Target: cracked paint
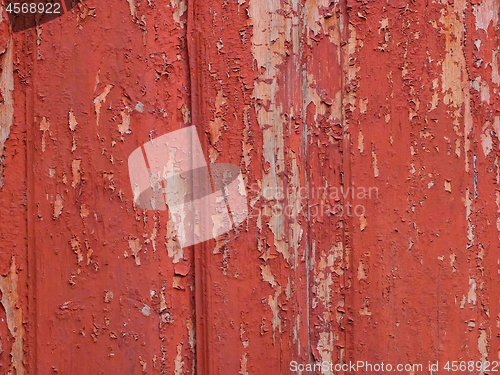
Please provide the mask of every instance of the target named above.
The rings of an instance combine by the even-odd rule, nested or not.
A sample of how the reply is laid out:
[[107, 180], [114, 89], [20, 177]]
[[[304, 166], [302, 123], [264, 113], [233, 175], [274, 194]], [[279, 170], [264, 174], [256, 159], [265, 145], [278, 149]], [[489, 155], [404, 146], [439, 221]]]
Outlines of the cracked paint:
[[[32, 43], [18, 33], [1, 41], [0, 108], [5, 198], [0, 205], [16, 223], [2, 230], [3, 280], [18, 274], [20, 308], [10, 309], [18, 314], [27, 310], [26, 330], [16, 364], [36, 373], [36, 355], [60, 374], [74, 371], [76, 362], [83, 373], [116, 372], [118, 362], [123, 373], [261, 373], [283, 373], [291, 360], [344, 362], [359, 360], [413, 363], [447, 357], [486, 360], [498, 351], [498, 292], [493, 279], [498, 276], [497, 244], [500, 237], [499, 149], [500, 145], [498, 20], [499, 0], [411, 2], [405, 3], [315, 0], [223, 2], [172, 0], [166, 3], [115, 0], [108, 9], [79, 5], [70, 16], [34, 29]], [[184, 233], [173, 225], [167, 212], [143, 211], [135, 205], [125, 165], [130, 152], [154, 138], [194, 122], [207, 160], [240, 164], [243, 175], [253, 216], [222, 237], [191, 248], [181, 249], [177, 238]], [[377, 189], [378, 195], [367, 200], [348, 193], [350, 185]], [[325, 213], [317, 210], [338, 205], [358, 207], [360, 215]], [[52, 325], [36, 325], [35, 313]], [[336, 188], [343, 193], [333, 198], [326, 189]], [[103, 31], [101, 19], [114, 26]], [[12, 272], [11, 253], [19, 264]], [[159, 178], [149, 181], [157, 189]]]
[[25, 333], [23, 322], [23, 314], [18, 293], [18, 278], [15, 257], [12, 257], [11, 266], [9, 272], [6, 276], [0, 276], [0, 291], [2, 296], [1, 303], [6, 313], [7, 323], [10, 333], [14, 339], [10, 355], [11, 357], [11, 362], [9, 371], [14, 370], [17, 375], [25, 375], [25, 368], [23, 363], [24, 353], [24, 348], [23, 341]]
[[12, 92], [14, 88], [13, 59], [13, 39], [9, 38], [5, 44], [5, 46], [0, 47], [4, 49], [0, 53], [0, 92], [1, 96], [0, 109], [0, 159], [3, 155], [6, 140], [8, 139], [13, 122], [14, 116], [14, 109], [13, 96]]

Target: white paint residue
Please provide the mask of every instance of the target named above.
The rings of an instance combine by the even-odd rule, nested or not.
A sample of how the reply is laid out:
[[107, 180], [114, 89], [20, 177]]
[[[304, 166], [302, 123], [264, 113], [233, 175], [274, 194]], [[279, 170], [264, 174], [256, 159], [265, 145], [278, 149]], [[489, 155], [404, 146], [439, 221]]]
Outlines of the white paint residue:
[[374, 150], [372, 150], [372, 166], [373, 164], [374, 177], [378, 177], [379, 175], [379, 169], [377, 163], [377, 156]]
[[224, 112], [224, 108], [226, 104], [226, 98], [224, 97], [222, 88], [218, 90], [217, 96], [215, 100], [215, 107], [214, 120], [211, 120], [209, 125], [210, 133], [210, 141], [209, 156], [212, 163], [216, 162], [218, 155], [218, 150], [214, 147], [222, 134], [222, 131], [224, 127], [224, 118], [223, 116]]
[[172, 8], [173, 18], [175, 22], [179, 24], [182, 28], [184, 27], [185, 23], [184, 21], [181, 21], [182, 15], [183, 16], [187, 9], [187, 5], [185, 0], [170, 0], [170, 3]]
[[55, 199], [54, 204], [53, 218], [56, 219], [61, 215], [63, 207], [63, 201], [64, 201], [63, 197], [59, 194], [57, 194]]
[[499, 238], [500, 240], [500, 191], [496, 190], [496, 201], [497, 211], [498, 215], [496, 223], [497, 230], [499, 233], [498, 239]]
[[3, 103], [0, 104], [0, 157], [3, 155], [4, 145], [9, 136], [11, 127], [13, 123], [14, 110], [12, 93], [14, 89], [13, 64], [13, 45], [12, 34], [3, 51], [0, 51], [0, 93], [3, 97]]
[[[332, 352], [334, 352], [334, 340], [332, 332], [321, 332], [320, 335], [317, 346], [318, 353], [321, 357], [321, 362], [333, 363]], [[330, 366], [326, 371], [322, 369], [321, 375], [334, 375], [334, 372], [332, 372]]]
[[470, 217], [472, 210], [471, 206], [472, 204], [471, 194], [468, 188], [466, 188], [465, 206], [466, 210], [466, 219], [468, 226], [467, 236], [470, 246], [473, 242], [473, 229]]
[[23, 360], [24, 352], [23, 345], [24, 333], [25, 333], [22, 314], [23, 309], [18, 306], [22, 303], [19, 299], [17, 287], [18, 287], [18, 278], [15, 260], [13, 256], [9, 273], [5, 276], [0, 276], [0, 291], [2, 296], [1, 303], [5, 311], [9, 331], [14, 340], [12, 346], [10, 355], [11, 357], [10, 370], [4, 369], [5, 373], [11, 373], [14, 369], [17, 375], [25, 375], [25, 370]]
[[481, 134], [481, 143], [484, 155], [487, 156], [488, 156], [491, 151], [493, 147], [493, 141], [491, 136], [487, 129], [485, 132], [486, 133]]
[[100, 110], [102, 105], [106, 100], [106, 98], [110, 91], [113, 87], [114, 86], [110, 84], [105, 87], [105, 88], [103, 92], [94, 99], [94, 103], [96, 116], [96, 123], [98, 127], [99, 125], [99, 120]]
[[122, 111], [121, 112], [121, 116], [122, 120], [121, 124], [118, 125], [118, 130], [120, 133], [122, 135], [131, 133], [130, 128], [130, 114], [128, 110], [126, 109]]
[[49, 132], [50, 128], [50, 124], [48, 120], [44, 117], [42, 117], [42, 119], [40, 123], [40, 127], [39, 127], [42, 132], [42, 145], [41, 143], [42, 148], [42, 152], [44, 152], [46, 148], [46, 133]]
[[182, 350], [183, 344], [181, 343], [180, 342], [177, 346], [177, 354], [175, 360], [175, 364], [174, 375], [180, 375], [184, 374], [183, 369], [184, 363], [182, 359]]
[[260, 265], [263, 281], [269, 282], [269, 284], [273, 287], [275, 287], [277, 285], [274, 275], [273, 275], [269, 265], [265, 264], [267, 265]]
[[281, 293], [281, 286], [278, 286], [274, 296], [273, 295], [269, 295], [268, 299], [268, 303], [272, 311], [273, 315], [272, 321], [273, 331], [273, 341], [275, 341], [276, 337], [276, 330], [277, 328], [280, 333], [282, 332], [281, 327], [281, 319], [279, 316], [280, 307], [278, 301], [279, 296]]
[[130, 238], [128, 241], [129, 247], [132, 252], [135, 259], [136, 265], [140, 265], [141, 263], [139, 255], [139, 253], [141, 250], [141, 248], [140, 239], [136, 238]]
[[[284, 117], [282, 116], [283, 108], [274, 98], [279, 89], [278, 78], [282, 76], [280, 67], [286, 55], [286, 41], [290, 40], [292, 24], [284, 18], [290, 5], [284, 4], [282, 9], [279, 1], [250, 1], [248, 9], [251, 24], [253, 24], [252, 51], [256, 64], [256, 68], [259, 74], [254, 83], [253, 97], [255, 97], [257, 121], [262, 132], [262, 149], [264, 169], [262, 176], [262, 189], [267, 197], [271, 197], [269, 204], [264, 205], [265, 216], [270, 216], [268, 226], [273, 233], [275, 248], [288, 261], [290, 257], [290, 251], [285, 236], [285, 225], [283, 221], [283, 215], [278, 215], [269, 207], [283, 188], [283, 178], [281, 174], [285, 169], [284, 154], [285, 148], [284, 141], [285, 137], [283, 126]], [[296, 41], [292, 41], [293, 48], [297, 50], [299, 46], [293, 46]]]
[[479, 4], [473, 5], [473, 11], [475, 18], [476, 30], [482, 29], [487, 32], [489, 26], [493, 21], [493, 26], [497, 26], [499, 19], [500, 0], [484, 0]]
[[71, 111], [70, 109], [69, 114], [69, 118], [68, 123], [69, 121], [69, 126], [70, 130], [75, 131], [78, 124], [75, 116], [72, 109]]
[[358, 135], [358, 149], [361, 155], [363, 153], [364, 149], [364, 138], [362, 133], [360, 129]]
[[142, 309], [141, 308], [141, 312], [144, 316], [149, 317], [151, 314], [151, 309], [148, 305], [144, 305]]
[[452, 189], [451, 191], [451, 181], [449, 180], [445, 180], [444, 183], [444, 187], [445, 191], [451, 193]]
[[476, 304], [476, 289], [477, 287], [476, 282], [474, 278], [470, 277], [469, 280], [469, 290], [467, 298], [467, 302], [470, 304]]
[[130, 13], [132, 17], [136, 18], [136, 7], [135, 0], [127, 0], [129, 7]]
[[481, 84], [481, 93], [480, 91], [481, 101], [488, 103], [489, 105], [490, 103], [490, 89], [489, 85], [485, 82], [483, 81]]
[[500, 80], [499, 67], [498, 60], [500, 57], [500, 52], [497, 50], [493, 50], [492, 53], [492, 60], [491, 64], [492, 72], [492, 82], [498, 85], [500, 85]]
[[196, 341], [195, 336], [195, 326], [192, 318], [188, 318], [186, 324], [186, 325], [188, 332], [188, 338], [193, 360], [192, 363], [192, 371], [193, 375], [195, 373], [196, 365], [196, 361], [194, 360], [196, 357], [196, 349], [195, 345]]
[[241, 358], [240, 361], [240, 369], [239, 374], [245, 375], [249, 375], [249, 373], [247, 370], [248, 361], [247, 357], [247, 353], [244, 353]]
[[365, 270], [365, 266], [363, 262], [361, 260], [359, 263], [358, 270], [358, 274], [357, 276], [358, 280], [363, 280], [367, 278]]
[[[445, 35], [446, 48], [446, 53], [445, 58], [442, 62], [442, 84], [443, 102], [451, 107], [455, 109], [453, 113], [455, 130], [456, 134], [464, 138], [464, 144], [465, 172], [469, 171], [468, 151], [470, 150], [470, 133], [472, 129], [472, 123], [471, 102], [469, 90], [469, 81], [463, 49], [464, 32], [464, 17], [463, 8], [465, 10], [466, 0], [456, 0], [453, 5], [449, 4], [446, 9], [442, 9], [440, 21], [442, 26], [441, 33]], [[464, 131], [460, 132], [460, 126], [463, 121], [464, 126]], [[462, 104], [463, 106], [463, 120], [462, 119]]]
[[359, 219], [360, 219], [360, 230], [363, 231], [365, 230], [368, 224], [367, 220], [364, 214], [362, 215], [361, 215]]
[[495, 116], [492, 126], [494, 130], [496, 135], [499, 142], [500, 144], [500, 116]]
[[[478, 350], [481, 355], [481, 362], [483, 363], [487, 361], [488, 353], [488, 340], [486, 330], [482, 329], [479, 330], [480, 333], [478, 339]], [[480, 374], [484, 374], [484, 371], [481, 371]]]

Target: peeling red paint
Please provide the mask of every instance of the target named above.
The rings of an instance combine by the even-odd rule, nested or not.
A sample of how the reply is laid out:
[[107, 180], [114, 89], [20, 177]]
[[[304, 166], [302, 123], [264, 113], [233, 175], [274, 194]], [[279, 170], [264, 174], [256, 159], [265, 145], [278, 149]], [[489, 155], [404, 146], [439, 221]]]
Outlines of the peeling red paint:
[[[163, 373], [186, 374], [289, 374], [290, 360], [300, 363], [366, 361], [373, 363], [423, 363], [452, 360], [500, 360], [498, 291], [500, 222], [500, 110], [499, 35], [500, 3], [496, 1], [362, 2], [350, 0], [273, 0], [137, 2], [112, 1], [105, 4], [81, 2], [65, 15], [32, 29], [12, 34], [4, 11], [0, 26], [0, 212], [4, 221], [0, 235], [0, 368], [21, 373], [122, 374]], [[156, 137], [195, 124], [207, 161], [240, 165], [248, 197], [249, 217], [244, 223], [216, 239], [181, 249], [167, 211], [146, 211], [135, 206], [126, 163], [131, 152]]]

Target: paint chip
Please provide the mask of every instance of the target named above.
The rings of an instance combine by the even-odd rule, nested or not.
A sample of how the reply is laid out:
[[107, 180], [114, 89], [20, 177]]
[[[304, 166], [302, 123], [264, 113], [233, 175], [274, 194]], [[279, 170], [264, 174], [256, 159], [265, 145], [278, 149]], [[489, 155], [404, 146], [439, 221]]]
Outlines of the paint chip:
[[148, 305], [144, 305], [141, 311], [142, 314], [147, 317], [151, 315], [151, 309]]
[[378, 177], [379, 175], [379, 171], [377, 163], [377, 156], [375, 152], [376, 151], [372, 151], [372, 162], [374, 174], [374, 177]]
[[363, 262], [361, 261], [360, 260], [358, 268], [358, 272], [357, 276], [358, 280], [363, 280], [367, 279], [367, 278], [365, 270], [365, 266]]
[[81, 218], [85, 218], [89, 216], [89, 211], [85, 204], [82, 204], [80, 207], [80, 214]]
[[470, 278], [469, 281], [470, 288], [469, 289], [467, 300], [467, 301], [470, 305], [471, 303], [475, 305], [476, 303], [476, 286], [477, 288], [476, 282], [474, 278]]
[[445, 191], [451, 193], [451, 180], [445, 180], [444, 183], [444, 187]]
[[138, 102], [135, 107], [135, 110], [138, 112], [143, 113], [144, 111], [144, 104], [140, 102]]
[[493, 148], [493, 141], [491, 136], [489, 132], [484, 132], [486, 133], [481, 134], [481, 143], [484, 155], [487, 156], [489, 155]]
[[81, 161], [80, 159], [76, 159], [72, 161], [72, 187], [75, 188], [80, 182], [81, 177], [81, 173], [80, 169]]
[[122, 112], [121, 110], [122, 123], [118, 125], [118, 130], [120, 133], [122, 135], [131, 133], [130, 128], [130, 113], [127, 111], [123, 110]]
[[105, 87], [105, 88], [103, 92], [94, 99], [94, 103], [96, 116], [97, 116], [96, 121], [97, 126], [99, 126], [99, 120], [100, 110], [103, 102], [104, 103], [106, 99], [106, 98], [110, 91], [113, 87], [114, 86], [110, 84]]
[[43, 117], [40, 123], [40, 129], [43, 133], [42, 134], [42, 152], [44, 152], [46, 147], [46, 132], [48, 132], [50, 128], [50, 124], [48, 120], [44, 117]]
[[141, 239], [135, 238], [130, 238], [128, 241], [130, 250], [131, 250], [135, 259], [136, 265], [140, 265], [141, 264], [139, 255], [138, 255], [141, 249], [140, 240]]
[[13, 339], [11, 342], [10, 363], [9, 368], [2, 369], [2, 373], [9, 374], [14, 372], [18, 375], [22, 375], [26, 374], [23, 362], [23, 357], [24, 353], [23, 346], [23, 340], [25, 332], [23, 322], [23, 308], [20, 308], [23, 301], [19, 298], [18, 287], [19, 282], [18, 277], [15, 257], [13, 256], [9, 272], [6, 276], [0, 275], [0, 284], [1, 304], [6, 316], [7, 324], [8, 329]]
[[260, 265], [263, 281], [269, 282], [269, 284], [273, 287], [275, 287], [277, 285], [274, 275], [273, 275], [269, 265]]
[[54, 204], [54, 207], [53, 218], [56, 219], [61, 215], [63, 207], [63, 197], [59, 194], [57, 194]]
[[104, 301], [106, 303], [110, 303], [113, 299], [114, 295], [112, 291], [107, 291], [105, 292]]
[[367, 220], [364, 214], [360, 216], [360, 230], [363, 231], [364, 231], [364, 230], [367, 226]]
[[70, 110], [69, 113], [69, 126], [70, 130], [75, 131], [76, 129], [77, 124], [78, 124], [75, 116], [72, 110]]
[[74, 253], [77, 255], [77, 263], [79, 263], [83, 260], [83, 256], [78, 238], [74, 237], [73, 237], [70, 242], [70, 244]]

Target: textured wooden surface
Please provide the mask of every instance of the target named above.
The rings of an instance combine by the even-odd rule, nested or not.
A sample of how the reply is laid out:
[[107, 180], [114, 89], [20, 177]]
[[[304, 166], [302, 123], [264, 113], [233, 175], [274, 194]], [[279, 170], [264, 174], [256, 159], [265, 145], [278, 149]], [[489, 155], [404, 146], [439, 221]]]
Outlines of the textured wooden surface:
[[[0, 145], [3, 149], [0, 167], [0, 293], [0, 372], [7, 374], [290, 374], [290, 361], [297, 363], [367, 361], [371, 363], [416, 364], [440, 363], [441, 369], [447, 360], [499, 360], [500, 189], [499, 0], [394, 1], [312, 0], [108, 1], [82, 1], [64, 16], [33, 29], [12, 34], [4, 11], [0, 29]], [[144, 211], [134, 206], [126, 162], [131, 152], [151, 139], [188, 125], [196, 125], [207, 161], [237, 164], [244, 174], [250, 215], [243, 225], [215, 239], [181, 250], [165, 211]]]

